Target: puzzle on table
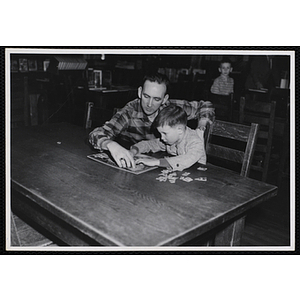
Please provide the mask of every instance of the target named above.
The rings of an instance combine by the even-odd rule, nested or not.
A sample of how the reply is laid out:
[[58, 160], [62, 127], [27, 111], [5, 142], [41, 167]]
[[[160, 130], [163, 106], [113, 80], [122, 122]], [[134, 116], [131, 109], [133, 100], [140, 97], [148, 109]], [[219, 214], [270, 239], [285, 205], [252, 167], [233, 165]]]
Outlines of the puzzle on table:
[[[96, 153], [98, 154], [93, 154], [86, 156], [90, 159], [95, 161], [106, 165], [114, 168], [138, 175], [148, 171], [150, 171], [157, 168], [156, 166], [152, 167], [146, 166], [142, 164], [140, 164], [136, 165], [136, 168], [121, 168], [112, 160], [108, 154], [104, 153]], [[135, 159], [144, 157], [148, 157], [150, 156], [140, 154], [142, 155], [140, 155], [136, 156]]]

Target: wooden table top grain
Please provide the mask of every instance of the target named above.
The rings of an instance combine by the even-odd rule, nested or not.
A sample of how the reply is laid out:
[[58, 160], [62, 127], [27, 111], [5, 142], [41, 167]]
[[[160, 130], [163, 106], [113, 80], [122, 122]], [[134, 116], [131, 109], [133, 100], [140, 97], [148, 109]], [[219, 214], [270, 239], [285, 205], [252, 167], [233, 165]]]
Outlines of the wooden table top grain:
[[161, 181], [156, 180], [162, 169], [157, 169], [138, 175], [133, 174], [92, 161], [86, 156], [95, 152], [87, 142], [88, 132], [79, 127], [65, 123], [12, 129], [11, 139], [11, 174], [12, 188], [24, 195], [33, 202], [51, 214], [60, 219], [101, 245], [116, 246], [150, 246], [179, 245], [247, 212], [252, 207], [276, 195], [278, 187], [248, 178], [242, 177], [234, 172], [208, 164], [208, 171], [198, 171], [196, 165], [182, 172], [176, 172], [179, 178], [184, 172], [189, 172], [191, 178], [202, 177], [208, 177], [206, 182], [199, 181], [185, 182], [178, 178], [175, 183]]

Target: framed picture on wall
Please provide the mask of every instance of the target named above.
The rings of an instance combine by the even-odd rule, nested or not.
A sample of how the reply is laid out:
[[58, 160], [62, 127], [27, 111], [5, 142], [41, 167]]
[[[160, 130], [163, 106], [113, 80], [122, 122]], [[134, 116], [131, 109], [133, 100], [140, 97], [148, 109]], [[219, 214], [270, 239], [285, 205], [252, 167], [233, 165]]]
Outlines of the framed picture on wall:
[[12, 59], [14, 60], [11, 60], [11, 71], [14, 72], [18, 72], [18, 61], [16, 59]]
[[19, 71], [22, 72], [28, 72], [28, 63], [27, 59], [23, 58], [20, 58], [19, 61]]
[[28, 65], [29, 71], [37, 71], [37, 60], [29, 59], [28, 61]]
[[43, 61], [43, 71], [46, 72], [49, 66], [50, 62], [50, 60], [47, 60], [47, 59]]
[[40, 71], [44, 71], [43, 60], [42, 59], [38, 59], [37, 62], [37, 70]]

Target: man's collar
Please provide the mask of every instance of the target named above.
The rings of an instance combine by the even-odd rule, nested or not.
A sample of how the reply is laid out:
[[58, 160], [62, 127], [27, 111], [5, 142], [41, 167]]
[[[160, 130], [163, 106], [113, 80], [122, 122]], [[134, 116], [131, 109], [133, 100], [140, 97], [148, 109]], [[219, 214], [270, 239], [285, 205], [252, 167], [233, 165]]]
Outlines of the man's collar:
[[148, 121], [148, 117], [147, 116], [143, 111], [141, 105], [141, 100], [140, 98], [137, 104], [136, 111], [135, 109], [132, 113], [132, 117]]

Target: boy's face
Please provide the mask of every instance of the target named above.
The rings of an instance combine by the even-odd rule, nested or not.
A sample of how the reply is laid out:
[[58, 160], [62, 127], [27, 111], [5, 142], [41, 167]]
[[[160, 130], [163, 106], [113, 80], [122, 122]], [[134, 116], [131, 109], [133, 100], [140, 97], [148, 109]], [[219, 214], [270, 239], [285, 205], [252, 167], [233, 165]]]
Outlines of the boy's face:
[[167, 89], [165, 84], [161, 84], [147, 80], [144, 84], [143, 87], [139, 87], [138, 91], [138, 95], [141, 100], [141, 105], [144, 112], [147, 116], [150, 116], [156, 113], [160, 106], [166, 102], [169, 96], [166, 93], [166, 89]]
[[168, 125], [163, 125], [165, 126], [161, 126], [157, 127], [157, 129], [161, 135], [161, 139], [165, 144], [172, 145], [177, 143], [180, 139], [182, 135], [183, 131], [183, 125], [176, 125], [172, 127], [171, 127]]
[[219, 72], [223, 75], [228, 76], [231, 71], [232, 73], [232, 68], [230, 63], [223, 63], [219, 69]]

